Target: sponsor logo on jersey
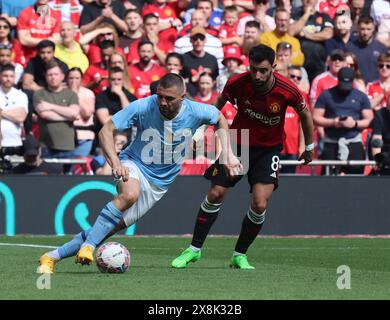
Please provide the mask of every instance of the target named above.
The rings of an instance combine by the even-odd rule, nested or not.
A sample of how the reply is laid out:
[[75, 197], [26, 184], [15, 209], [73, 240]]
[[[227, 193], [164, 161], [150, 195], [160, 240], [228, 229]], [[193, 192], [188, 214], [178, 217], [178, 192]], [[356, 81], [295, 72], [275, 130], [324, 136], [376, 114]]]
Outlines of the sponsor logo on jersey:
[[251, 118], [254, 118], [267, 125], [273, 126], [279, 123], [281, 118], [280, 116], [270, 117], [264, 115], [259, 113], [257, 113], [251, 109], [247, 108], [244, 112], [245, 113]]

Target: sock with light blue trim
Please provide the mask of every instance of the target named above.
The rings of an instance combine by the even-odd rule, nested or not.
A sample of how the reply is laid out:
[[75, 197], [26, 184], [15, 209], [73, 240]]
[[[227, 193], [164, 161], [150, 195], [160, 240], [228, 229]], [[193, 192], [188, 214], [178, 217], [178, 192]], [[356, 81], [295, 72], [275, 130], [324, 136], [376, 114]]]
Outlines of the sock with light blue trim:
[[95, 223], [91, 229], [85, 241], [82, 246], [87, 245], [91, 246], [94, 248], [101, 243], [120, 221], [122, 217], [122, 212], [117, 209], [114, 205], [112, 201], [103, 208]]
[[54, 250], [47, 253], [49, 257], [51, 257], [57, 259], [63, 259], [69, 257], [75, 256], [79, 250], [81, 246], [87, 238], [88, 235], [91, 230], [91, 228], [89, 229], [81, 232], [74, 236], [74, 238], [60, 247]]

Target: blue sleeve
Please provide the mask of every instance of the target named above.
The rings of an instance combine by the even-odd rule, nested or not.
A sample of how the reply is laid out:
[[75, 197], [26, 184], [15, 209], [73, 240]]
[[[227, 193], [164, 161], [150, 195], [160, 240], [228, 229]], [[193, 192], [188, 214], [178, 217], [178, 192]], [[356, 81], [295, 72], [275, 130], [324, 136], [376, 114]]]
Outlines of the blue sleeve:
[[313, 107], [318, 108], [322, 108], [322, 109], [326, 108], [327, 102], [326, 95], [326, 91], [322, 92], [316, 101], [315, 106]]
[[116, 128], [120, 131], [122, 131], [131, 128], [131, 127], [139, 125], [140, 114], [140, 110], [144, 109], [143, 102], [142, 104], [141, 100], [138, 100], [131, 103], [125, 108], [118, 112], [112, 116], [112, 121]]
[[198, 116], [201, 120], [201, 125], [206, 124], [214, 125], [217, 124], [219, 116], [219, 111], [215, 106], [207, 104], [198, 103], [194, 108], [197, 112]]

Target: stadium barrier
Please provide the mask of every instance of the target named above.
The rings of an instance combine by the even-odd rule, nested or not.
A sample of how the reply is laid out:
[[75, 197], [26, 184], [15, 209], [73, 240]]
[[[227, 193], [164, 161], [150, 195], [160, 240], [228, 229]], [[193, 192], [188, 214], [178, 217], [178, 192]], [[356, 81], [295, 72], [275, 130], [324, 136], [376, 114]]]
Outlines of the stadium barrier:
[[[292, 235], [359, 235], [363, 234], [378, 235], [390, 234], [390, 216], [388, 212], [390, 205], [390, 198], [387, 193], [390, 183], [390, 177], [358, 176], [349, 176], [339, 177], [288, 176], [280, 178], [279, 187], [270, 201], [262, 234], [283, 236]], [[99, 176], [43, 176], [3, 175], [0, 179], [0, 232], [11, 236], [17, 234], [40, 234], [55, 235], [73, 234], [90, 227], [94, 222], [102, 207], [109, 201], [116, 192], [115, 185], [111, 177]], [[134, 226], [126, 230], [126, 234], [146, 235], [159, 234], [181, 235], [192, 233], [195, 219], [200, 203], [204, 199], [210, 184], [201, 176], [179, 176], [168, 192], [158, 204]], [[248, 184], [245, 177], [229, 193], [211, 233], [219, 235], [238, 235], [242, 219], [249, 207], [250, 199]]]

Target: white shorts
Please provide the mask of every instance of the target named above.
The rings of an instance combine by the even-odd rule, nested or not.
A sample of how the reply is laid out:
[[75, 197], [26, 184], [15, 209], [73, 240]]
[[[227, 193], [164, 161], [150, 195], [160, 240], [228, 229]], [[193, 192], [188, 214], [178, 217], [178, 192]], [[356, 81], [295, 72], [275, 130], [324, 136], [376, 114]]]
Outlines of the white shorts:
[[138, 198], [136, 202], [128, 209], [123, 213], [123, 218], [126, 226], [130, 226], [140, 219], [144, 215], [153, 207], [155, 203], [159, 201], [167, 191], [156, 186], [150, 183], [145, 177], [134, 162], [130, 160], [122, 160], [121, 162], [123, 166], [127, 167], [129, 170], [129, 178], [137, 179], [140, 183], [140, 193]]

